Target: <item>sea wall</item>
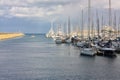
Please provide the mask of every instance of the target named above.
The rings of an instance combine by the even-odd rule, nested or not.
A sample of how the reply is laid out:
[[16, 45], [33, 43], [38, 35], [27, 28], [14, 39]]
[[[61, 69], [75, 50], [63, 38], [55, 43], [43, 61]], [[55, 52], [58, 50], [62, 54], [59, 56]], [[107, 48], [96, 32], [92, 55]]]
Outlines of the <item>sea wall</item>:
[[22, 36], [24, 36], [24, 34], [22, 33], [0, 33], [0, 40], [4, 40], [14, 38]]

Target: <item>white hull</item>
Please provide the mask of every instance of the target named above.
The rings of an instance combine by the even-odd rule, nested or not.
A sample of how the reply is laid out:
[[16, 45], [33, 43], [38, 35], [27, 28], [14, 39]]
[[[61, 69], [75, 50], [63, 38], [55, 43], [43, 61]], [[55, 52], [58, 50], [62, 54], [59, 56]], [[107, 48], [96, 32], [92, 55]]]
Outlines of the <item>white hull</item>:
[[76, 46], [79, 47], [83, 47], [84, 46], [84, 42], [77, 42]]
[[95, 56], [95, 51], [91, 48], [83, 48], [82, 52], [81, 50], [81, 55], [94, 56]]
[[115, 49], [111, 48], [101, 48], [101, 50], [106, 51], [115, 51]]
[[51, 28], [47, 34], [46, 35], [47, 38], [53, 38], [51, 37], [55, 36], [55, 34], [52, 27]]
[[54, 39], [56, 44], [61, 44], [62, 42], [62, 40], [61, 36], [58, 36], [54, 37]]
[[48, 38], [52, 38], [56, 35], [50, 34], [46, 34], [46, 37]]
[[62, 42], [62, 40], [60, 39], [58, 39], [56, 40], [55, 41], [56, 44], [61, 44]]
[[65, 43], [71, 43], [71, 39], [67, 39], [66, 41], [65, 39]]

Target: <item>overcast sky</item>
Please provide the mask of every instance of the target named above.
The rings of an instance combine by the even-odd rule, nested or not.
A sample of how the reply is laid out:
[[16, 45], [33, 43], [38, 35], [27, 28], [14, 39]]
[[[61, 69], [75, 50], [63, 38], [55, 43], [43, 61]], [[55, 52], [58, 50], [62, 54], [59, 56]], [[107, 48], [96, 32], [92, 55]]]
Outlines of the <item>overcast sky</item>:
[[[22, 32], [43, 33], [45, 33], [49, 30], [50, 26], [50, 21], [60, 22], [61, 21], [66, 21], [68, 16], [71, 16], [73, 20], [73, 22], [79, 20], [78, 17], [80, 17], [80, 13], [81, 9], [86, 10], [87, 10], [88, 2], [88, 0], [0, 0], [0, 31], [11, 32], [21, 31]], [[91, 4], [93, 9], [102, 10], [107, 9], [108, 7], [108, 1], [110, 0], [91, 0]], [[117, 11], [119, 10], [120, 6], [120, 0], [112, 0], [112, 8]]]

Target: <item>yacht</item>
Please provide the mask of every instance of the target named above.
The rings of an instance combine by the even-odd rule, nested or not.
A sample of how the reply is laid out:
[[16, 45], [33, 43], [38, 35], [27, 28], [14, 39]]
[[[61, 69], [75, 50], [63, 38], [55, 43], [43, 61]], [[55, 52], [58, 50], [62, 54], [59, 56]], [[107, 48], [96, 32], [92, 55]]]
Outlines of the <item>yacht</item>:
[[53, 38], [55, 35], [55, 33], [53, 29], [53, 22], [51, 22], [51, 27], [49, 31], [46, 35], [47, 38]]
[[91, 45], [89, 42], [87, 43], [85, 43], [83, 48], [81, 48], [81, 50], [80, 54], [82, 55], [91, 56], [95, 56], [96, 55], [96, 51], [95, 50]]
[[55, 34], [52, 27], [51, 27], [49, 31], [46, 35], [46, 37], [51, 38], [52, 38], [56, 35]]

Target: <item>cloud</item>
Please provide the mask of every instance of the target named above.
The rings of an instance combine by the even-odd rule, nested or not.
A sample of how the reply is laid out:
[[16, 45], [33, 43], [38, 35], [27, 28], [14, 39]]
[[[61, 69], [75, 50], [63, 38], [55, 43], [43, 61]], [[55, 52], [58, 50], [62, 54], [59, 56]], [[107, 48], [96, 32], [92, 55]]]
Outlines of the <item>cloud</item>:
[[32, 7], [34, 8], [24, 7], [12, 7], [10, 10], [10, 14], [11, 16], [22, 17], [39, 17], [37, 16], [41, 17], [44, 17], [44, 10], [42, 8]]
[[0, 5], [5, 7], [8, 6], [26, 6], [28, 4], [23, 0], [0, 0]]
[[4, 10], [0, 10], [0, 15], [3, 15], [4, 14]]
[[[88, 4], [88, 0], [1, 0], [0, 3], [0, 14], [1, 16], [5, 15], [3, 16], [19, 17], [38, 17], [38, 18], [42, 17], [59, 16], [70, 16], [68, 15], [72, 16], [77, 15], [80, 13], [81, 8], [85, 9], [83, 10], [87, 10], [88, 5], [86, 4]], [[92, 6], [92, 8], [100, 8], [98, 9], [108, 8], [108, 0], [91, 0]], [[119, 0], [114, 0], [114, 1], [112, 0], [112, 8], [116, 9], [120, 9]]]
[[[84, 17], [86, 27], [87, 25], [87, 21], [88, 19], [87, 14], [88, 4], [88, 0], [0, 0], [0, 18], [3, 22], [1, 22], [1, 25], [4, 21], [5, 22], [3, 26], [8, 26], [9, 28], [10, 24], [12, 28], [12, 26], [17, 26], [15, 27], [20, 28], [22, 26], [24, 27], [29, 26], [27, 27], [32, 26], [30, 27], [35, 26], [33, 27], [37, 26], [41, 28], [41, 29], [45, 29], [44, 28], [46, 24], [47, 27], [50, 26], [50, 21], [52, 21], [59, 24], [59, 23], [61, 24], [67, 22], [68, 15], [69, 16], [71, 17], [71, 21], [72, 25], [80, 23], [81, 17], [81, 9], [85, 10], [84, 11]], [[108, 5], [108, 0], [91, 0], [92, 12], [93, 14], [91, 15], [95, 14], [96, 10], [98, 10], [101, 17], [101, 14], [102, 12], [105, 19], [105, 23], [109, 22], [108, 21], [108, 9], [107, 11]], [[112, 7], [114, 10], [112, 11], [117, 11], [117, 15], [119, 15], [120, 10], [120, 4], [119, 6], [120, 0], [112, 0]], [[44, 22], [44, 24], [42, 26], [40, 22]], [[29, 28], [26, 28], [26, 32], [28, 29]], [[11, 25], [13, 24], [15, 24], [15, 25]], [[9, 22], [9, 26], [8, 24]], [[38, 30], [40, 30], [39, 28]], [[29, 24], [30, 23], [32, 24]], [[20, 27], [17, 27], [18, 26]]]

